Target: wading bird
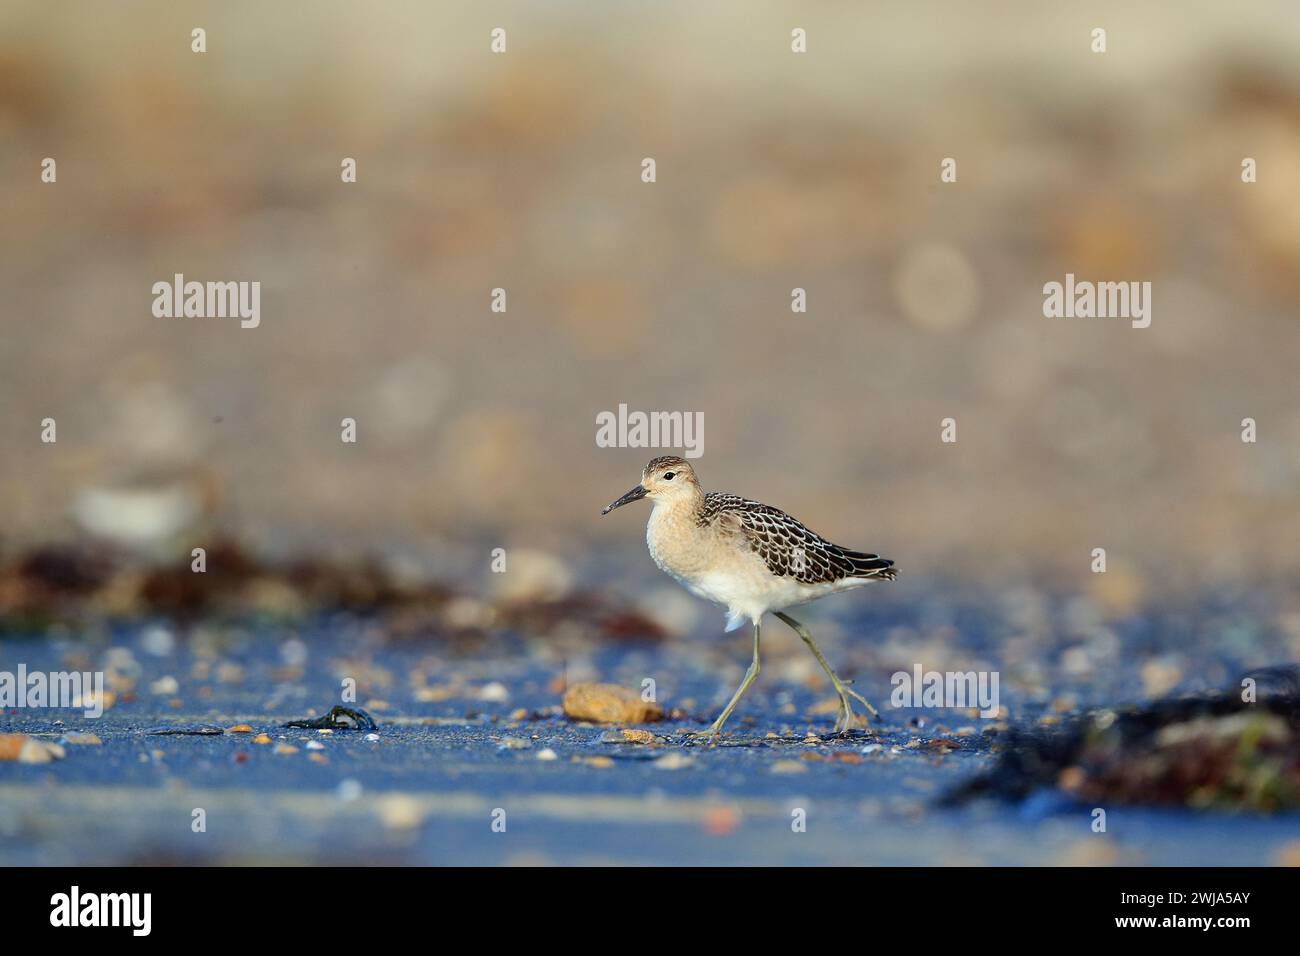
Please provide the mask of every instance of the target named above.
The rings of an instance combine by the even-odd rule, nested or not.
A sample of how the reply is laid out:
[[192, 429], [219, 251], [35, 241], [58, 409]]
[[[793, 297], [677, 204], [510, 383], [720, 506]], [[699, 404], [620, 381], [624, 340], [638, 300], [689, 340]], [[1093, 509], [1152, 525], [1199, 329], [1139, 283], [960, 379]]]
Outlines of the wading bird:
[[654, 504], [647, 526], [647, 545], [655, 564], [694, 594], [727, 607], [727, 632], [750, 620], [753, 627], [753, 659], [742, 683], [715, 722], [701, 736], [715, 738], [759, 673], [761, 618], [770, 610], [802, 638], [832, 682], [840, 701], [835, 731], [844, 734], [856, 726], [850, 698], [860, 701], [876, 717], [876, 709], [834, 672], [804, 625], [784, 613], [784, 609], [879, 580], [895, 579], [894, 561], [832, 544], [777, 508], [729, 494], [703, 491], [691, 465], [681, 457], [667, 456], [652, 459], [644, 470], [639, 484], [605, 508], [601, 515], [645, 497]]

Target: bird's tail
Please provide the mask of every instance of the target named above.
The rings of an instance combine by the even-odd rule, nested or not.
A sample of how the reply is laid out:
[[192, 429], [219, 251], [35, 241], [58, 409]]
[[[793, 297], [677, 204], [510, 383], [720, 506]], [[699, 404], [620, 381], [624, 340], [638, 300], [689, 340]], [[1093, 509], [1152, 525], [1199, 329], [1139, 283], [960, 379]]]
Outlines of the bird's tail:
[[845, 551], [846, 555], [852, 563], [854, 568], [854, 577], [894, 580], [898, 573], [894, 566], [894, 561], [872, 554], [853, 551]]

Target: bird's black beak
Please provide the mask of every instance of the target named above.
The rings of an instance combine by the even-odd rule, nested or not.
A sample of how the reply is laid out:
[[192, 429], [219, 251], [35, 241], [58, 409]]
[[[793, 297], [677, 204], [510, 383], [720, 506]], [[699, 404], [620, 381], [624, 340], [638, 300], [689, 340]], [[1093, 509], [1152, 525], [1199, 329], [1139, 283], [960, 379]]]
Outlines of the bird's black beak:
[[647, 495], [647, 489], [642, 485], [638, 485], [626, 493], [602, 510], [601, 514], [604, 515], [622, 506], [640, 499]]

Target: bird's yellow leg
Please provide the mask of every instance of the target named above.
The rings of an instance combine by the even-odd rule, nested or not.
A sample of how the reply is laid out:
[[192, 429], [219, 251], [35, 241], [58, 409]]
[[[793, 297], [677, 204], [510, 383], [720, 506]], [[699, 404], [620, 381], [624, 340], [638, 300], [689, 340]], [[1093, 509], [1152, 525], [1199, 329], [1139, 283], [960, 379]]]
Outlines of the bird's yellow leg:
[[785, 613], [779, 611], [774, 613], [797, 633], [808, 646], [831, 681], [839, 698], [839, 708], [834, 732], [841, 733], [854, 729], [855, 716], [851, 706], [850, 698], [856, 699], [865, 706], [872, 716], [879, 717], [878, 712], [873, 705], [849, 686], [851, 682], [840, 679], [823, 656], [806, 627]]
[[732, 713], [743, 696], [760, 673], [760, 626], [757, 621], [754, 626], [754, 642], [752, 663], [748, 669], [742, 682], [722, 712], [708, 730], [693, 735], [702, 738], [715, 737], [719, 735], [723, 726]]

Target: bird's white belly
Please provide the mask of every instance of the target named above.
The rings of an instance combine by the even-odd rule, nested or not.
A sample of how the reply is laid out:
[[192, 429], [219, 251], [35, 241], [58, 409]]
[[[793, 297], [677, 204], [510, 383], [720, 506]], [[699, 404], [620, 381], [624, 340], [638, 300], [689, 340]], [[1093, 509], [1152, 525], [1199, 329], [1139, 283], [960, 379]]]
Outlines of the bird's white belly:
[[839, 589], [835, 584], [803, 584], [792, 578], [774, 576], [756, 561], [757, 567], [740, 567], [727, 571], [714, 571], [691, 574], [683, 574], [661, 564], [661, 568], [695, 595], [728, 608], [729, 614], [729, 629], [736, 627], [745, 619], [757, 620], [766, 612], [783, 609], [807, 602]]
[[742, 582], [733, 575], [718, 573], [713, 573], [696, 576], [684, 576], [676, 574], [672, 570], [664, 569], [691, 592], [697, 596], [718, 604], [731, 605], [746, 591]]
[[856, 583], [803, 584], [793, 578], [774, 575], [759, 556], [732, 539], [720, 539], [699, 535], [692, 523], [676, 520], [655, 508], [647, 527], [647, 545], [657, 566], [697, 596], [728, 608], [728, 630], [737, 627], [746, 619], [758, 620], [764, 613], [804, 603]]

